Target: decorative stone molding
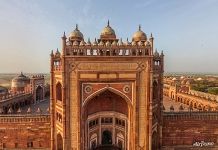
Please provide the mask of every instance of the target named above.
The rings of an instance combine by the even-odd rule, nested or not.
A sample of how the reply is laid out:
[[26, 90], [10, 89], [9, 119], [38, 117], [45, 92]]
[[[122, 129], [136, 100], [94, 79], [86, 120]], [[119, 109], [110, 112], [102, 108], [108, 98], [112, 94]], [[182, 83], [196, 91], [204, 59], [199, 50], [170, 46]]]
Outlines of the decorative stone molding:
[[131, 89], [130, 85], [124, 85], [123, 90], [124, 93], [128, 93], [132, 90]]
[[84, 91], [87, 95], [88, 94], [92, 93], [92, 86], [91, 85], [87, 85], [86, 87], [85, 85]]

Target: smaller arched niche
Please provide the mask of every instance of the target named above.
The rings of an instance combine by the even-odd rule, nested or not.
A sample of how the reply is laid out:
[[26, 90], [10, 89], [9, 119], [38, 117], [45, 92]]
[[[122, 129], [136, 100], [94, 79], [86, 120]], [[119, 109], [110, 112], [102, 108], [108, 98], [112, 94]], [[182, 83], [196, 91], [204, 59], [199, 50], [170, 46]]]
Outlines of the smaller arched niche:
[[154, 81], [153, 84], [153, 99], [156, 100], [158, 99], [158, 95], [159, 93], [158, 89], [158, 85], [157, 81]]
[[97, 146], [97, 134], [95, 133], [91, 135], [90, 140], [90, 146], [91, 150], [94, 150]]
[[62, 86], [60, 82], [59, 81], [56, 85], [56, 100], [61, 101], [62, 101]]
[[117, 146], [121, 149], [125, 148], [124, 147], [124, 142], [125, 140], [123, 135], [120, 131], [117, 135]]
[[43, 100], [43, 88], [40, 86], [39, 85], [36, 89], [36, 102], [40, 102], [39, 101]]
[[58, 134], [57, 135], [57, 150], [63, 150], [63, 139], [60, 133]]

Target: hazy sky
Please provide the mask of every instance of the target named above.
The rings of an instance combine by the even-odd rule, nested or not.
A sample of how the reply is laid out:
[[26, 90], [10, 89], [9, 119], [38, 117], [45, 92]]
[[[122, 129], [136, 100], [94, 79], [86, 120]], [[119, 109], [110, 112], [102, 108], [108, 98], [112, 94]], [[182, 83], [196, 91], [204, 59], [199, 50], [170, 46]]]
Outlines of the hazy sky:
[[102, 29], [106, 26], [108, 18], [111, 25], [114, 29], [118, 38], [131, 39], [134, 32], [138, 30], [138, 25], [141, 24], [143, 31], [149, 36], [152, 31], [155, 41], [155, 46], [159, 51], [163, 50], [165, 54], [165, 72], [218, 72], [218, 0], [135, 0], [130, 1], [124, 0], [36, 0], [0, 0], [0, 72], [42, 72], [49, 72], [49, 54], [52, 49], [60, 48], [61, 41], [61, 37], [64, 31], [68, 34], [75, 28], [75, 24], [79, 23], [79, 28], [83, 33], [86, 40], [90, 37], [93, 42], [94, 37], [98, 38]]

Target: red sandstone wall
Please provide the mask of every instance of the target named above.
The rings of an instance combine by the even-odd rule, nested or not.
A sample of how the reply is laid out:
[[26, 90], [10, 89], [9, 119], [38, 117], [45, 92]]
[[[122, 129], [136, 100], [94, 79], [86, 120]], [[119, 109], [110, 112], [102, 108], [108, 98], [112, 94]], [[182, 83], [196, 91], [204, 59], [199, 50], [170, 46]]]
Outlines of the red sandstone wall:
[[[28, 142], [33, 144], [33, 148], [50, 148], [50, 118], [47, 114], [42, 116], [25, 116], [27, 117], [19, 116], [14, 117], [4, 116], [0, 116], [0, 149], [7, 148], [14, 148], [23, 149], [27, 148], [27, 144]], [[16, 145], [18, 146], [16, 148], [15, 144]]]
[[[179, 115], [175, 113], [175, 115], [170, 115], [165, 113], [163, 120], [163, 146], [168, 147], [184, 145], [180, 147], [185, 147], [185, 145], [191, 147], [196, 147], [192, 145], [194, 144], [192, 143], [204, 141], [205, 142], [212, 142], [215, 144], [211, 147], [215, 147], [218, 146], [218, 113], [212, 113], [214, 114], [207, 113], [191, 114], [191, 115], [187, 112], [188, 113], [181, 114]], [[208, 149], [210, 147], [204, 147], [204, 149]]]

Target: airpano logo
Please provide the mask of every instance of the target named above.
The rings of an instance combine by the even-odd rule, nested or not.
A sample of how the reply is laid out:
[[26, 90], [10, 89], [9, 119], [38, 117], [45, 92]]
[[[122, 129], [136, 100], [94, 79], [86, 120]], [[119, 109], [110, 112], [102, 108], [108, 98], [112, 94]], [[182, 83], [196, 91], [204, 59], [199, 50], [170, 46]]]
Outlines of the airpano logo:
[[198, 147], [204, 147], [213, 146], [214, 144], [214, 142], [210, 142], [200, 141], [202, 142], [197, 142], [193, 143], [193, 146]]

